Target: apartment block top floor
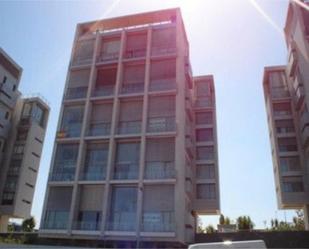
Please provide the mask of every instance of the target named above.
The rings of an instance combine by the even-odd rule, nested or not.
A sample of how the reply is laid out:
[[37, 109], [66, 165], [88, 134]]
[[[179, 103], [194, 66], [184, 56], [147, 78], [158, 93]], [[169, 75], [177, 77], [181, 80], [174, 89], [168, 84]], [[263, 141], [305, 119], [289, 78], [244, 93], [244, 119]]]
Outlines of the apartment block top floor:
[[[97, 32], [104, 33], [109, 33], [118, 32], [122, 30], [131, 30], [153, 26], [175, 23], [179, 20], [180, 24], [183, 26], [184, 34], [185, 32], [184, 25], [182, 20], [180, 8], [172, 8], [170, 9], [160, 10], [135, 14], [112, 18], [93, 21], [89, 22], [81, 23], [77, 25], [77, 37], [87, 36], [93, 34]], [[186, 33], [185, 38], [187, 42]]]
[[[12, 77], [16, 79], [17, 84], [18, 84], [21, 77], [22, 72], [22, 68], [8, 55], [0, 46], [0, 66], [4, 68], [11, 76]], [[3, 83], [4, 79], [5, 78], [0, 78], [1, 83]]]

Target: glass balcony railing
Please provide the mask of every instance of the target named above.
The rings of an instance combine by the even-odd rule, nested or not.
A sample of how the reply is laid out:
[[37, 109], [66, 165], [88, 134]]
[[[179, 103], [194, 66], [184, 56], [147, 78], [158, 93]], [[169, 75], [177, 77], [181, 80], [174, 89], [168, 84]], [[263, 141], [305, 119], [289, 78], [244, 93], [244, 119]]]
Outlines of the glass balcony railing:
[[124, 57], [128, 59], [131, 58], [145, 57], [146, 55], [146, 48], [142, 48], [140, 49], [130, 49], [126, 51], [125, 50], [125, 55]]
[[93, 221], [78, 221], [74, 222], [74, 228], [77, 230], [92, 231], [96, 231], [100, 230], [100, 228], [101, 222]]
[[57, 137], [60, 138], [66, 138], [79, 137], [81, 132], [81, 126], [82, 124], [78, 122], [80, 121], [75, 121], [75, 123], [74, 124], [72, 120], [72, 123], [63, 127], [59, 132], [58, 130]]
[[141, 121], [129, 121], [123, 122], [125, 121], [120, 121], [118, 125], [118, 134], [137, 134], [141, 132]]
[[150, 91], [164, 91], [176, 89], [176, 82], [174, 78], [170, 79], [168, 79], [152, 80], [150, 82]]
[[[50, 175], [50, 181], [73, 181], [75, 177], [75, 164], [74, 162], [74, 167], [70, 167], [66, 166], [65, 168], [61, 168], [61, 164], [62, 165], [66, 164], [65, 160], [64, 162], [58, 163], [55, 164], [55, 167], [53, 171]], [[67, 161], [68, 163], [68, 165], [72, 165], [72, 161]]]
[[80, 178], [81, 180], [96, 181], [105, 180], [106, 176], [106, 164], [100, 164], [100, 167], [90, 167], [83, 172], [81, 174]]
[[127, 163], [119, 164], [119, 163], [115, 165], [114, 175], [114, 179], [138, 179], [138, 173], [139, 175], [138, 168], [138, 163]]
[[118, 52], [100, 53], [100, 54], [97, 60], [97, 62], [101, 62], [114, 61], [118, 60], [119, 56], [119, 52], [117, 51]]
[[96, 86], [93, 92], [92, 96], [95, 97], [110, 96], [114, 94], [114, 92], [115, 86], [113, 85], [105, 85], [101, 86]]
[[41, 228], [46, 229], [55, 229], [59, 230], [63, 229], [67, 229], [68, 227], [69, 212], [67, 211], [47, 211], [46, 214], [47, 219], [44, 220], [42, 226], [41, 224]]
[[151, 54], [155, 56], [156, 55], [174, 54], [176, 53], [176, 47], [171, 45], [172, 46], [166, 46], [166, 44], [165, 44], [161, 46], [152, 47], [151, 50]]
[[156, 117], [154, 118], [149, 118], [148, 120], [148, 124], [147, 131], [150, 132], [164, 132], [175, 131], [176, 127], [175, 121], [175, 117]]
[[174, 162], [164, 162], [158, 161], [156, 162], [146, 162], [145, 178], [148, 179], [170, 179], [175, 177], [175, 171]]
[[200, 108], [209, 107], [213, 107], [213, 101], [211, 97], [204, 97], [202, 98], [198, 98], [195, 103], [195, 106]]
[[175, 213], [172, 211], [161, 211], [157, 212], [144, 212], [143, 215], [142, 227], [142, 231], [149, 232], [171, 232], [175, 231]]
[[90, 124], [88, 132], [89, 137], [90, 136], [101, 136], [108, 135], [110, 134], [111, 124], [112, 123], [107, 123], [104, 122], [100, 123], [96, 123]]
[[136, 212], [121, 212], [117, 211], [112, 213], [112, 221], [108, 222], [107, 223], [107, 229], [111, 231], [135, 231], [136, 229], [136, 224], [135, 219], [136, 221]]
[[76, 99], [85, 98], [87, 94], [87, 91], [88, 87], [76, 87], [74, 88], [68, 88], [65, 95], [65, 99]]
[[121, 93], [127, 94], [134, 93], [140, 93], [144, 91], [144, 83], [133, 83], [131, 84], [123, 84], [122, 86]]

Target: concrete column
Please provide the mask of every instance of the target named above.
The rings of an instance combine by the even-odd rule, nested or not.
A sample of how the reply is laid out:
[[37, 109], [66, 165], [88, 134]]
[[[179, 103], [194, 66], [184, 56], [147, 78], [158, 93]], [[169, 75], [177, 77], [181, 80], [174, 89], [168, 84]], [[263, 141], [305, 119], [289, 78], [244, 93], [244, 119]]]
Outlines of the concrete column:
[[308, 232], [309, 228], [309, 205], [305, 205], [303, 209], [304, 213], [305, 231], [306, 229]]
[[9, 216], [0, 216], [0, 233], [7, 233], [7, 229], [9, 218]]

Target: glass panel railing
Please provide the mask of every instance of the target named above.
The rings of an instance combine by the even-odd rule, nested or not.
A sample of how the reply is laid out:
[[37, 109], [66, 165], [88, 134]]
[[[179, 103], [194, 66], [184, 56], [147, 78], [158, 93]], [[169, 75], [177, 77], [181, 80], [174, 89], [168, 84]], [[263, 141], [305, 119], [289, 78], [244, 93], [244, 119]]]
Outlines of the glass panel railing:
[[120, 121], [118, 125], [118, 134], [136, 134], [141, 132], [141, 121]]
[[98, 57], [97, 62], [102, 62], [113, 61], [117, 61], [119, 56], [119, 52], [118, 51], [116, 52], [112, 52], [106, 53], [108, 52], [100, 53], [100, 55]]
[[[55, 164], [55, 167], [53, 171], [50, 175], [49, 181], [73, 181], [75, 177], [75, 162], [74, 160], [74, 164], [72, 164], [72, 163], [71, 159], [70, 161], [65, 161], [58, 163]], [[67, 166], [69, 165], [74, 165], [74, 166]], [[65, 167], [61, 167], [64, 166], [65, 164]]]
[[140, 93], [144, 91], [144, 83], [133, 83], [131, 84], [123, 84], [122, 86], [121, 93], [129, 94], [130, 93]]
[[116, 211], [118, 212], [113, 212], [112, 217], [112, 221], [108, 222], [107, 223], [107, 229], [113, 231], [135, 231], [136, 229], [136, 212], [122, 212]]
[[104, 85], [102, 86], [96, 86], [94, 90], [93, 91], [92, 95], [93, 97], [110, 96], [114, 94], [114, 92], [115, 86], [113, 85]]
[[90, 136], [100, 136], [109, 135], [110, 133], [111, 127], [111, 123], [107, 123], [104, 122], [100, 123], [94, 123], [90, 124], [88, 132], [89, 137]]
[[68, 88], [65, 95], [65, 99], [76, 99], [85, 98], [87, 94], [87, 91], [88, 87], [76, 87], [74, 88]]
[[106, 166], [107, 168], [106, 162], [102, 162], [100, 163], [96, 163], [97, 166], [89, 166], [81, 173], [80, 178], [82, 180], [97, 181], [101, 180], [105, 180], [106, 176]]
[[146, 55], [146, 48], [143, 48], [139, 49], [129, 49], [125, 51], [125, 55], [124, 57], [128, 59], [131, 58], [145, 57]]
[[170, 78], [172, 79], [165, 79], [151, 80], [150, 83], [150, 91], [163, 91], [176, 89], [176, 82], [174, 78]]
[[156, 117], [154, 118], [149, 118], [148, 120], [148, 124], [147, 131], [150, 132], [164, 132], [175, 131], [176, 127], [175, 121], [175, 117]]
[[173, 46], [174, 45], [168, 46], [167, 47], [165, 43], [164, 45], [160, 46], [152, 47], [151, 50], [151, 55], [161, 55], [170, 54], [174, 54], [176, 53], [176, 49], [175, 45]]
[[146, 162], [145, 178], [148, 179], [168, 179], [175, 178], [175, 171], [174, 162], [166, 162], [158, 161], [156, 162]]
[[142, 227], [142, 231], [149, 232], [171, 232], [175, 231], [175, 213], [172, 211], [155, 211], [151, 212], [144, 212], [143, 215]]
[[132, 163], [117, 163], [115, 166], [114, 175], [114, 179], [137, 179], [138, 177], [139, 172], [138, 171], [138, 163], [134, 162]]
[[77, 230], [92, 231], [96, 231], [100, 230], [100, 224], [102, 223], [95, 221], [78, 221], [74, 222], [74, 228]]

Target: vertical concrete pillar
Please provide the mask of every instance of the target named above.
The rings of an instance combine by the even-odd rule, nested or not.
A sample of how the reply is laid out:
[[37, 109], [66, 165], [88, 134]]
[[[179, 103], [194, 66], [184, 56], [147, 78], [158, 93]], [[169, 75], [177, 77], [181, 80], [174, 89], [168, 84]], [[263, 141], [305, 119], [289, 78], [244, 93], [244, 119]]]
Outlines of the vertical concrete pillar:
[[7, 228], [9, 219], [9, 216], [0, 216], [0, 233], [5, 233], [7, 232]]

